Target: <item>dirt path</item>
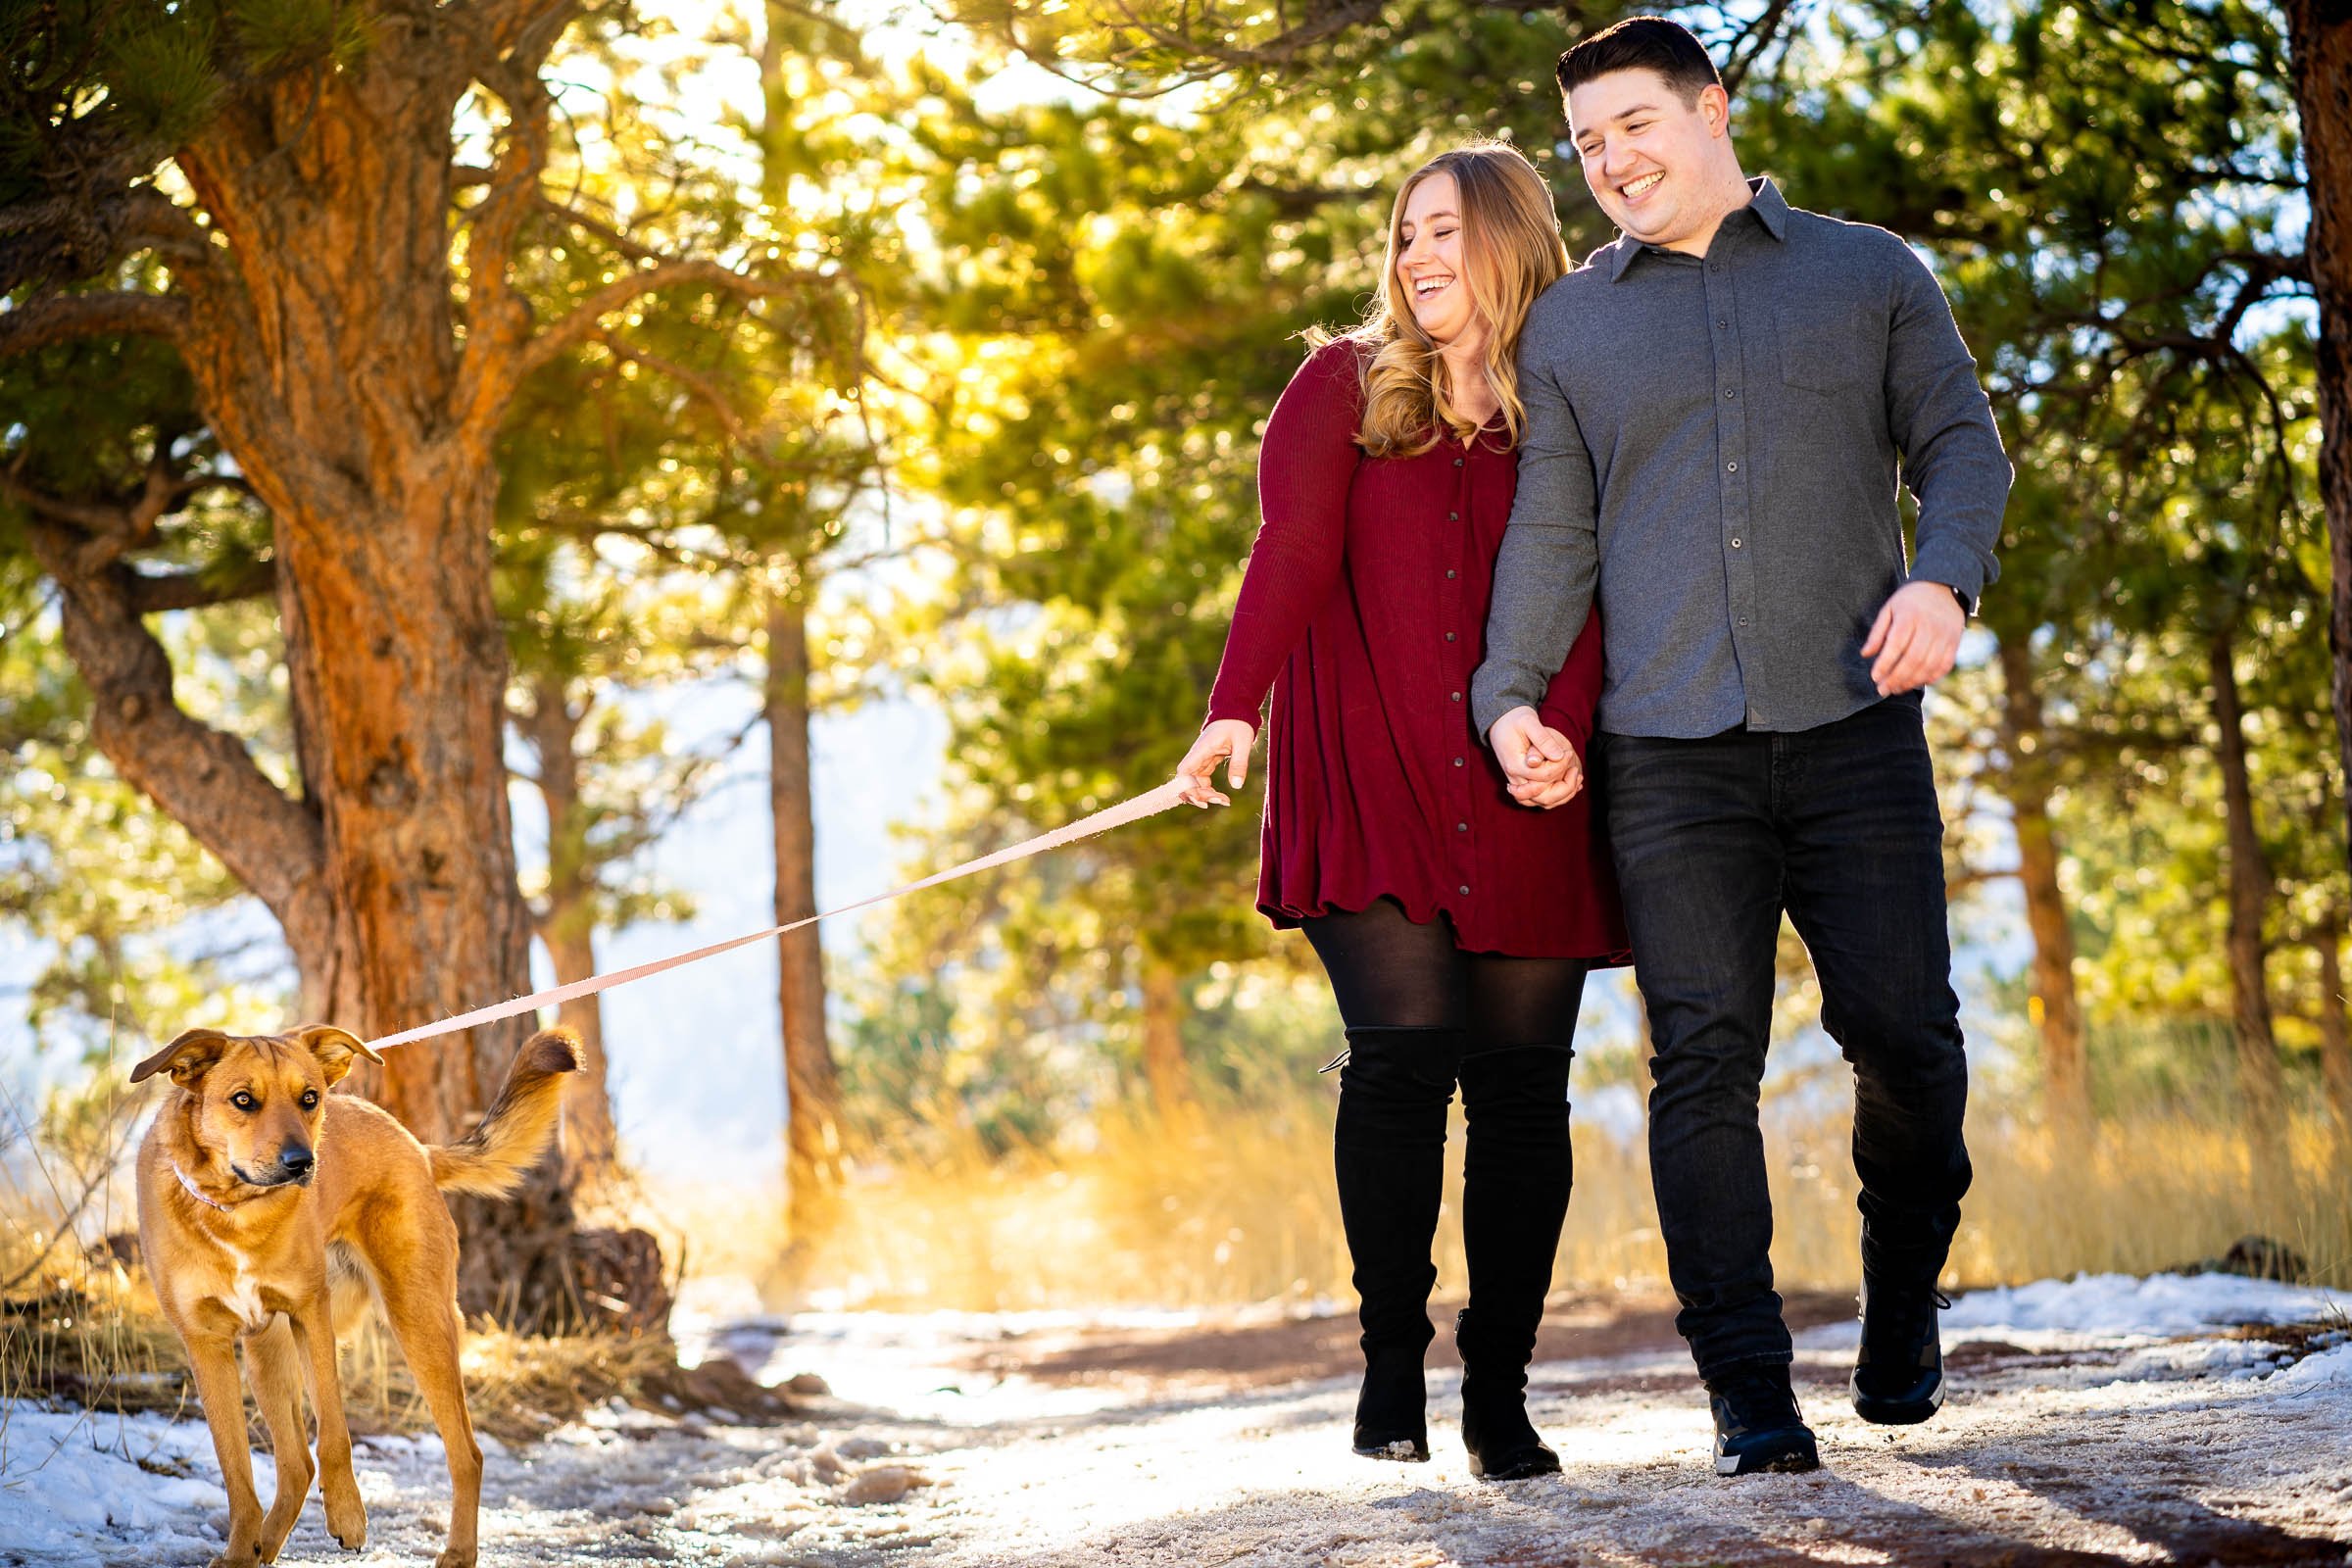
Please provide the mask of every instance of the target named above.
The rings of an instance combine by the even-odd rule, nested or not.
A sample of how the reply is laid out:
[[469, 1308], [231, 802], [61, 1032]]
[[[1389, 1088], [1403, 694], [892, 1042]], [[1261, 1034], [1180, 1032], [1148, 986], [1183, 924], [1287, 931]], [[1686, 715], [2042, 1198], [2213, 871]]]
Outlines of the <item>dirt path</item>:
[[[1797, 1299], [1800, 1390], [1829, 1462], [1819, 1475], [1718, 1481], [1707, 1469], [1708, 1422], [1661, 1300], [1565, 1300], [1547, 1325], [1532, 1404], [1567, 1474], [1499, 1488], [1469, 1478], [1452, 1419], [1458, 1375], [1433, 1347], [1433, 1463], [1384, 1466], [1347, 1452], [1351, 1329], [1342, 1318], [1144, 1316], [1088, 1326], [1050, 1318], [809, 1316], [718, 1328], [711, 1343], [769, 1377], [817, 1370], [836, 1390], [789, 1427], [737, 1425], [726, 1412], [603, 1411], [536, 1446], [491, 1454], [483, 1525], [485, 1564], [678, 1562], [740, 1568], [976, 1568], [1247, 1564], [1416, 1568], [1567, 1564], [2344, 1564], [2352, 1538], [2352, 1351], [2335, 1303], [2245, 1282], [2166, 1308], [2207, 1321], [2169, 1324], [2125, 1282], [2142, 1322], [2084, 1327], [2068, 1294], [1965, 1299], [1947, 1329], [1956, 1392], [1936, 1424], [1897, 1433], [1862, 1426], [1841, 1400], [1852, 1336], [1843, 1301]], [[220, 1496], [202, 1428], [146, 1421], [116, 1426], [18, 1407], [0, 1432], [0, 1563], [204, 1563], [216, 1548]], [[311, 1507], [283, 1561], [429, 1562], [447, 1493], [432, 1441], [372, 1442], [360, 1459], [375, 1534], [362, 1556], [336, 1552]]]

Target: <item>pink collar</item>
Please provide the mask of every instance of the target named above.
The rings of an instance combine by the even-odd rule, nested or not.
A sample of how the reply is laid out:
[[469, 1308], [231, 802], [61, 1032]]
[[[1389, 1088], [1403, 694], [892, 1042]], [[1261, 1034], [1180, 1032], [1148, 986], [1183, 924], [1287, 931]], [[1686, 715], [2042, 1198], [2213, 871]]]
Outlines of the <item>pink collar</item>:
[[188, 1195], [200, 1203], [224, 1213], [229, 1212], [229, 1206], [208, 1196], [196, 1184], [177, 1164], [175, 1160], [170, 1160], [170, 1165], [179, 1184]]

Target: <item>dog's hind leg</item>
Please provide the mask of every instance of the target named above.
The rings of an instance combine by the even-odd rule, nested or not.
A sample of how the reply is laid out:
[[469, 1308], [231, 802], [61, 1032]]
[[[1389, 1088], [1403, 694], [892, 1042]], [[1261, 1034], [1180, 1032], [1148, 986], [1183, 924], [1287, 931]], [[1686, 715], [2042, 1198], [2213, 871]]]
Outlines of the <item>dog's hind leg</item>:
[[318, 1461], [328, 1533], [347, 1549], [358, 1550], [367, 1541], [367, 1516], [353, 1469], [350, 1436], [343, 1407], [327, 1292], [321, 1287], [300, 1310], [292, 1313], [293, 1333], [309, 1365], [311, 1391], [318, 1419]]
[[302, 1374], [300, 1354], [289, 1321], [281, 1314], [264, 1332], [245, 1341], [246, 1367], [270, 1435], [276, 1472], [276, 1493], [260, 1530], [259, 1556], [263, 1563], [274, 1562], [298, 1518], [315, 1475], [300, 1404]]
[[214, 1443], [230, 1509], [227, 1548], [212, 1560], [211, 1568], [251, 1568], [256, 1563], [263, 1514], [254, 1486], [246, 1417], [233, 1339], [225, 1333], [183, 1336], [197, 1391]]
[[475, 1568], [482, 1457], [466, 1404], [460, 1363], [460, 1319], [456, 1303], [454, 1256], [444, 1279], [396, 1284], [383, 1277], [385, 1310], [415, 1382], [425, 1396], [445, 1447], [452, 1486], [449, 1535], [434, 1568]]

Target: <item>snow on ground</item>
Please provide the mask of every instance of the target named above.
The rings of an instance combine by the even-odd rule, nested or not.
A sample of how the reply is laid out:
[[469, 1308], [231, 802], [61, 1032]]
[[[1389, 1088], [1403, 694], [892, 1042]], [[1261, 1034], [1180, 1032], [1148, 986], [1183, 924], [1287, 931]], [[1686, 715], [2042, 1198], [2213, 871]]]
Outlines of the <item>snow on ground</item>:
[[[741, 1568], [1008, 1568], [1012, 1565], [1330, 1564], [1338, 1568], [1683, 1563], [1772, 1564], [2346, 1563], [2352, 1516], [2352, 1299], [2230, 1277], [2086, 1278], [1963, 1296], [1945, 1317], [1954, 1393], [1937, 1422], [1903, 1431], [1864, 1427], [1842, 1404], [1853, 1327], [1830, 1323], [1799, 1335], [1797, 1378], [1829, 1464], [1818, 1475], [1717, 1480], [1707, 1466], [1708, 1421], [1663, 1304], [1601, 1302], [1533, 1377], [1533, 1411], [1565, 1461], [1565, 1476], [1496, 1488], [1470, 1479], [1453, 1423], [1459, 1375], [1432, 1364], [1433, 1463], [1378, 1465], [1347, 1451], [1346, 1323], [1261, 1314], [807, 1315], [765, 1319], [708, 1295], [681, 1318], [682, 1343], [734, 1355], [769, 1378], [817, 1371], [835, 1391], [787, 1427], [607, 1408], [527, 1448], [490, 1445], [483, 1523], [485, 1564], [678, 1562]], [[0, 1564], [203, 1564], [226, 1518], [203, 1426], [42, 1410], [0, 1407]], [[437, 1442], [368, 1439], [357, 1458], [372, 1524], [368, 1548], [349, 1557], [325, 1538], [315, 1499], [281, 1561], [416, 1562], [438, 1550], [448, 1493]], [[1312, 1348], [1294, 1362], [1256, 1352], [1275, 1344]]]

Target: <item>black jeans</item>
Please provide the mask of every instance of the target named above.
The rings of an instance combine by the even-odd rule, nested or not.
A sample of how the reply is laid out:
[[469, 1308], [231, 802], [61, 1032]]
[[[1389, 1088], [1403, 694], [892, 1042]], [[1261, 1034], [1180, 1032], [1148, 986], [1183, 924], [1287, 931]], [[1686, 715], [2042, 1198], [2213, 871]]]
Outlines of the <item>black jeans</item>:
[[1943, 1263], [1972, 1174], [1962, 1135], [1967, 1072], [1950, 971], [1938, 809], [1918, 700], [1897, 697], [1807, 732], [1773, 734], [1736, 730], [1695, 741], [1609, 735], [1600, 741], [1598, 776], [1655, 1055], [1649, 1135], [1653, 1181], [1682, 1331], [1705, 1379], [1744, 1362], [1789, 1362], [1792, 1353], [1769, 1261], [1772, 1222], [1757, 1106], [1768, 1043], [1778, 929], [1785, 910], [1808, 950], [1823, 993], [1822, 1023], [1854, 1069], [1853, 1155], [1861, 1186], [1864, 1272], [1874, 1280], [1932, 1280]]

